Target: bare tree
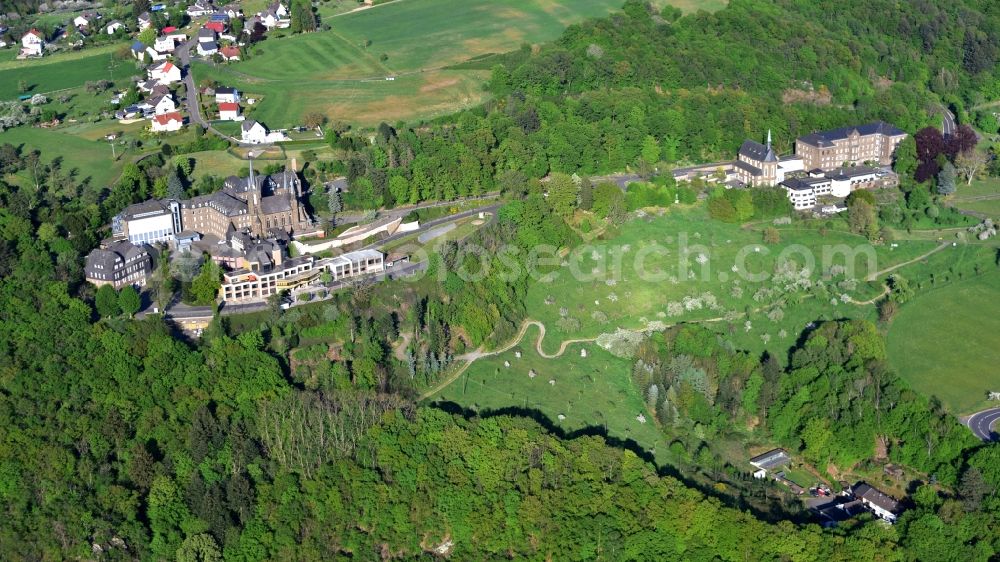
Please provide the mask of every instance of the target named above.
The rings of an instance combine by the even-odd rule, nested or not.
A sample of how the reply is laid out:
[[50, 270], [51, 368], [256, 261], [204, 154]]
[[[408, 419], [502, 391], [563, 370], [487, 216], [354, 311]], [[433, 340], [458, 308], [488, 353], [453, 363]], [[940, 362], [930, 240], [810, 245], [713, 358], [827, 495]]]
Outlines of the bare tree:
[[972, 180], [974, 179], [978, 171], [985, 167], [988, 162], [988, 157], [984, 152], [978, 151], [973, 148], [962, 152], [957, 155], [955, 159], [955, 167], [967, 178], [967, 185], [970, 185]]

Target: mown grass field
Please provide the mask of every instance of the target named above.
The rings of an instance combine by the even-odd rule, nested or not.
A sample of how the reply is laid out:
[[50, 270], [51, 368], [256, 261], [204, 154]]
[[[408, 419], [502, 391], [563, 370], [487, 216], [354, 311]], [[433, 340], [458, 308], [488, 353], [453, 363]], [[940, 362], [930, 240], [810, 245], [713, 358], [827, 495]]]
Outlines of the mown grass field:
[[1000, 272], [991, 272], [980, 276], [956, 282], [917, 297], [902, 308], [892, 323], [888, 335], [888, 346], [890, 361], [896, 371], [918, 391], [924, 394], [937, 396], [954, 414], [970, 413], [986, 405], [986, 390], [1000, 390], [1000, 348], [997, 344], [1000, 331], [1000, 316], [996, 312], [997, 297], [1000, 293]]
[[[632, 439], [646, 451], [656, 451], [660, 461], [667, 452], [666, 444], [650, 414], [646, 413], [644, 401], [630, 379], [631, 361], [617, 358], [591, 343], [570, 345], [563, 356], [556, 359], [547, 359], [537, 354], [535, 347], [539, 331], [533, 325], [527, 331], [521, 345], [499, 355], [483, 358], [473, 363], [461, 377], [432, 399], [436, 401], [454, 402], [466, 408], [482, 412], [510, 407], [534, 410], [546, 417], [552, 424], [571, 432], [587, 428], [606, 428], [608, 435], [621, 439]], [[645, 412], [646, 423], [641, 423], [635, 418]], [[586, 349], [588, 357], [581, 357], [580, 349]], [[536, 375], [533, 379], [528, 375], [533, 369]], [[521, 351], [521, 358], [515, 357], [515, 351]]]
[[[341, 15], [331, 15], [323, 20], [332, 30], [269, 40], [256, 47], [252, 59], [228, 66], [194, 65], [196, 79], [210, 78], [263, 97], [252, 117], [273, 128], [298, 125], [305, 113], [317, 111], [332, 119], [365, 125], [432, 118], [481, 103], [487, 94], [481, 88], [490, 73], [486, 70], [445, 70], [449, 66], [483, 55], [513, 50], [525, 43], [539, 43], [555, 39], [568, 25], [615, 11], [623, 4], [620, 0], [468, 0], [458, 3], [454, 0], [402, 0], [395, 3]], [[718, 0], [677, 2], [684, 8], [699, 6], [718, 10], [724, 3]]]
[[22, 80], [28, 88], [27, 94], [42, 93], [81, 87], [88, 81], [113, 78], [117, 80], [137, 73], [134, 61], [123, 61], [114, 59], [113, 52], [118, 46], [110, 46], [74, 52], [56, 54], [39, 59], [22, 61], [14, 60], [0, 62], [0, 100], [16, 99], [23, 93], [18, 90]]
[[984, 213], [1000, 219], [1000, 178], [989, 178], [975, 181], [970, 185], [960, 184], [957, 191], [952, 197], [952, 202], [954, 206], [960, 209]]
[[[880, 285], [863, 281], [870, 272], [867, 259], [855, 258], [854, 283], [841, 284], [845, 275], [823, 280], [825, 255], [829, 266], [846, 265], [845, 248], [874, 251], [876, 271], [914, 258], [938, 245], [932, 241], [899, 241], [896, 248], [869, 245], [861, 236], [831, 230], [825, 237], [817, 230], [790, 227], [782, 230], [779, 244], [763, 244], [760, 231], [710, 220], [702, 207], [688, 210], [673, 208], [662, 216], [633, 220], [608, 239], [575, 249], [557, 267], [554, 280], [532, 284], [526, 300], [531, 316], [547, 325], [546, 350], [564, 339], [591, 337], [620, 328], [639, 329], [654, 321], [670, 324], [682, 321], [717, 319], [729, 316], [736, 319], [716, 321], [721, 325], [738, 324], [738, 331], [777, 342], [783, 340], [791, 344], [809, 319], [794, 319], [793, 310], [810, 299], [821, 301], [820, 309], [836, 314], [853, 307], [841, 297], [846, 294], [857, 300], [866, 300], [880, 293]], [[771, 289], [789, 284], [774, 273], [779, 259], [795, 261], [801, 268], [813, 261], [808, 276], [811, 287], [782, 294]], [[821, 280], [827, 289], [818, 294], [812, 289]], [[687, 299], [689, 303], [679, 313], [676, 307]], [[681, 272], [681, 264], [686, 264], [688, 277]], [[757, 274], [764, 274], [767, 279], [753, 280]], [[752, 325], [746, 330], [747, 312]]]

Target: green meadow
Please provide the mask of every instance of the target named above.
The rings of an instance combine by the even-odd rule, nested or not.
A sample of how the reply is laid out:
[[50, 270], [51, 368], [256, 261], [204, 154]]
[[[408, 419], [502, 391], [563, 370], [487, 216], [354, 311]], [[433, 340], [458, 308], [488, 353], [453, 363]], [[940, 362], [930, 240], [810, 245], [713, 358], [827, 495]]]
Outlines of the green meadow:
[[[262, 97], [252, 116], [272, 127], [297, 126], [306, 112], [319, 112], [332, 119], [367, 125], [387, 122], [433, 118], [481, 103], [486, 98], [481, 86], [488, 77], [489, 71], [445, 68], [474, 58], [554, 39], [568, 26], [588, 18], [605, 15], [620, 8], [621, 0], [466, 0], [459, 4], [452, 0], [403, 0], [394, 3], [323, 19], [332, 30], [268, 40], [254, 48], [251, 59], [231, 65], [196, 64], [194, 70], [197, 79], [210, 78]], [[723, 1], [686, 2], [682, 9], [698, 6], [708, 9], [722, 8]]]
[[[23, 94], [45, 93], [81, 87], [88, 81], [103, 80], [118, 80], [135, 74], [137, 70], [134, 61], [114, 59], [113, 52], [118, 47], [112, 46], [74, 52], [56, 54], [39, 59], [25, 60], [13, 60], [0, 62], [0, 100], [16, 99]], [[20, 92], [21, 83], [28, 87], [26, 92]]]
[[898, 373], [922, 394], [937, 396], [954, 414], [967, 414], [986, 406], [986, 392], [1000, 390], [1000, 348], [997, 344], [1000, 331], [1000, 316], [989, 312], [1000, 294], [1000, 272], [993, 272], [955, 282], [921, 295], [904, 305], [892, 322], [888, 335], [888, 349], [891, 363]]

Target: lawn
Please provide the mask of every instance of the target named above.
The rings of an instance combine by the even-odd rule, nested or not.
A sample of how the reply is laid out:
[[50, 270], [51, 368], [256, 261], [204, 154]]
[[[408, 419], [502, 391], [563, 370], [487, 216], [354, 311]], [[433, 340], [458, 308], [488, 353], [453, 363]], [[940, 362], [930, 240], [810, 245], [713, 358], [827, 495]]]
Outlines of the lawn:
[[[856, 264], [854, 276], [839, 274], [830, 279], [822, 278], [830, 266], [845, 265], [845, 255], [837, 251], [843, 248], [873, 251], [877, 270], [907, 261], [936, 246], [933, 241], [899, 241], [897, 247], [869, 245], [863, 238], [849, 233], [831, 231], [825, 236], [813, 229], [790, 228], [782, 230], [779, 244], [765, 245], [759, 231], [708, 219], [704, 210], [673, 208], [661, 217], [652, 216], [630, 221], [608, 239], [575, 249], [552, 271], [556, 278], [531, 285], [526, 300], [527, 311], [547, 326], [546, 349], [550, 349], [563, 339], [594, 336], [620, 328], [639, 329], [653, 322], [671, 324], [682, 321], [714, 319], [721, 325], [736, 324], [740, 331], [759, 337], [767, 332], [770, 339], [792, 342], [807, 322], [816, 318], [798, 318], [793, 310], [812, 299], [825, 304], [815, 309], [838, 313], [851, 307], [842, 296], [865, 301], [881, 292], [880, 284], [863, 281], [869, 272], [867, 259], [851, 260]], [[800, 272], [810, 259], [815, 260], [804, 280], [796, 282], [790, 271], [775, 272], [778, 261], [796, 261]], [[687, 277], [680, 271], [683, 263], [687, 269]], [[746, 329], [747, 312], [752, 325]], [[762, 273], [767, 279], [755, 278]]]
[[[480, 359], [473, 363], [460, 378], [432, 398], [436, 401], [454, 402], [466, 408], [482, 412], [512, 407], [536, 410], [553, 424], [571, 432], [587, 428], [605, 428], [610, 436], [634, 441], [645, 450], [657, 452], [660, 463], [668, 453], [664, 440], [630, 378], [631, 361], [617, 358], [593, 344], [586, 343], [569, 346], [564, 355], [556, 360], [545, 359], [536, 353], [534, 345], [538, 336], [538, 328], [531, 326], [519, 346], [498, 355]], [[637, 420], [638, 414], [645, 414], [646, 424]], [[581, 349], [586, 349], [588, 357], [581, 357]], [[529, 374], [532, 370], [537, 374], [533, 379]], [[521, 358], [514, 356], [520, 350]]]
[[[254, 48], [251, 59], [231, 65], [196, 64], [194, 70], [197, 80], [208, 78], [263, 96], [253, 117], [276, 129], [300, 124], [305, 113], [317, 111], [332, 119], [365, 125], [432, 118], [482, 103], [486, 95], [481, 86], [490, 75], [487, 69], [444, 70], [449, 66], [489, 54], [514, 50], [524, 43], [535, 44], [555, 39], [570, 24], [619, 10], [622, 0], [464, 0], [456, 10], [456, 0], [402, 0], [396, 3], [336, 16], [324, 12], [329, 31], [271, 39]], [[682, 3], [689, 7], [720, 8], [724, 2], [691, 0]], [[330, 12], [345, 8], [338, 3]]]
[[959, 281], [921, 295], [903, 307], [892, 322], [888, 337], [889, 360], [899, 374], [921, 393], [936, 396], [955, 414], [970, 413], [986, 405], [986, 390], [1000, 390], [1000, 348], [997, 344], [997, 335], [1000, 331], [1000, 315], [996, 314], [996, 300], [1000, 290], [1000, 272], [993, 272]]
[[[35, 60], [19, 61], [8, 61], [0, 63], [0, 100], [9, 100], [18, 98], [22, 94], [46, 93], [80, 87], [88, 81], [107, 79], [120, 79], [138, 73], [134, 61], [124, 61], [113, 59], [113, 46], [54, 55]], [[28, 87], [26, 92], [19, 91], [22, 82]]]
[[990, 178], [985, 180], [976, 180], [971, 185], [959, 184], [957, 192], [953, 195], [951, 200], [955, 207], [960, 209], [978, 212], [993, 216], [995, 220], [1000, 217], [1000, 178]]
[[23, 152], [38, 149], [42, 154], [42, 160], [47, 162], [58, 156], [62, 158], [64, 170], [78, 169], [77, 179], [81, 183], [89, 183], [92, 187], [102, 188], [107, 186], [118, 177], [124, 162], [131, 159], [127, 153], [124, 157], [121, 151], [124, 147], [119, 148], [118, 159], [113, 161], [111, 146], [101, 137], [108, 132], [121, 131], [128, 133], [137, 133], [137, 125], [140, 129], [143, 124], [126, 126], [115, 122], [106, 122], [97, 124], [81, 124], [55, 129], [45, 129], [29, 127], [20, 127], [0, 132], [0, 144], [7, 143], [22, 147]]

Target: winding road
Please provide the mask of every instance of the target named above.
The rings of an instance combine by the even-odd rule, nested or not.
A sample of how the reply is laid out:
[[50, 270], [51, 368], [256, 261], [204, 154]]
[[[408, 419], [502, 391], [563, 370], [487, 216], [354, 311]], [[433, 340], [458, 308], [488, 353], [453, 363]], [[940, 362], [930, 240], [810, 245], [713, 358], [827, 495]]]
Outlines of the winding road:
[[1000, 407], [983, 410], [972, 415], [966, 420], [966, 424], [976, 437], [986, 442], [991, 442], [1000, 440], [1000, 435], [994, 429], [1000, 419]]

